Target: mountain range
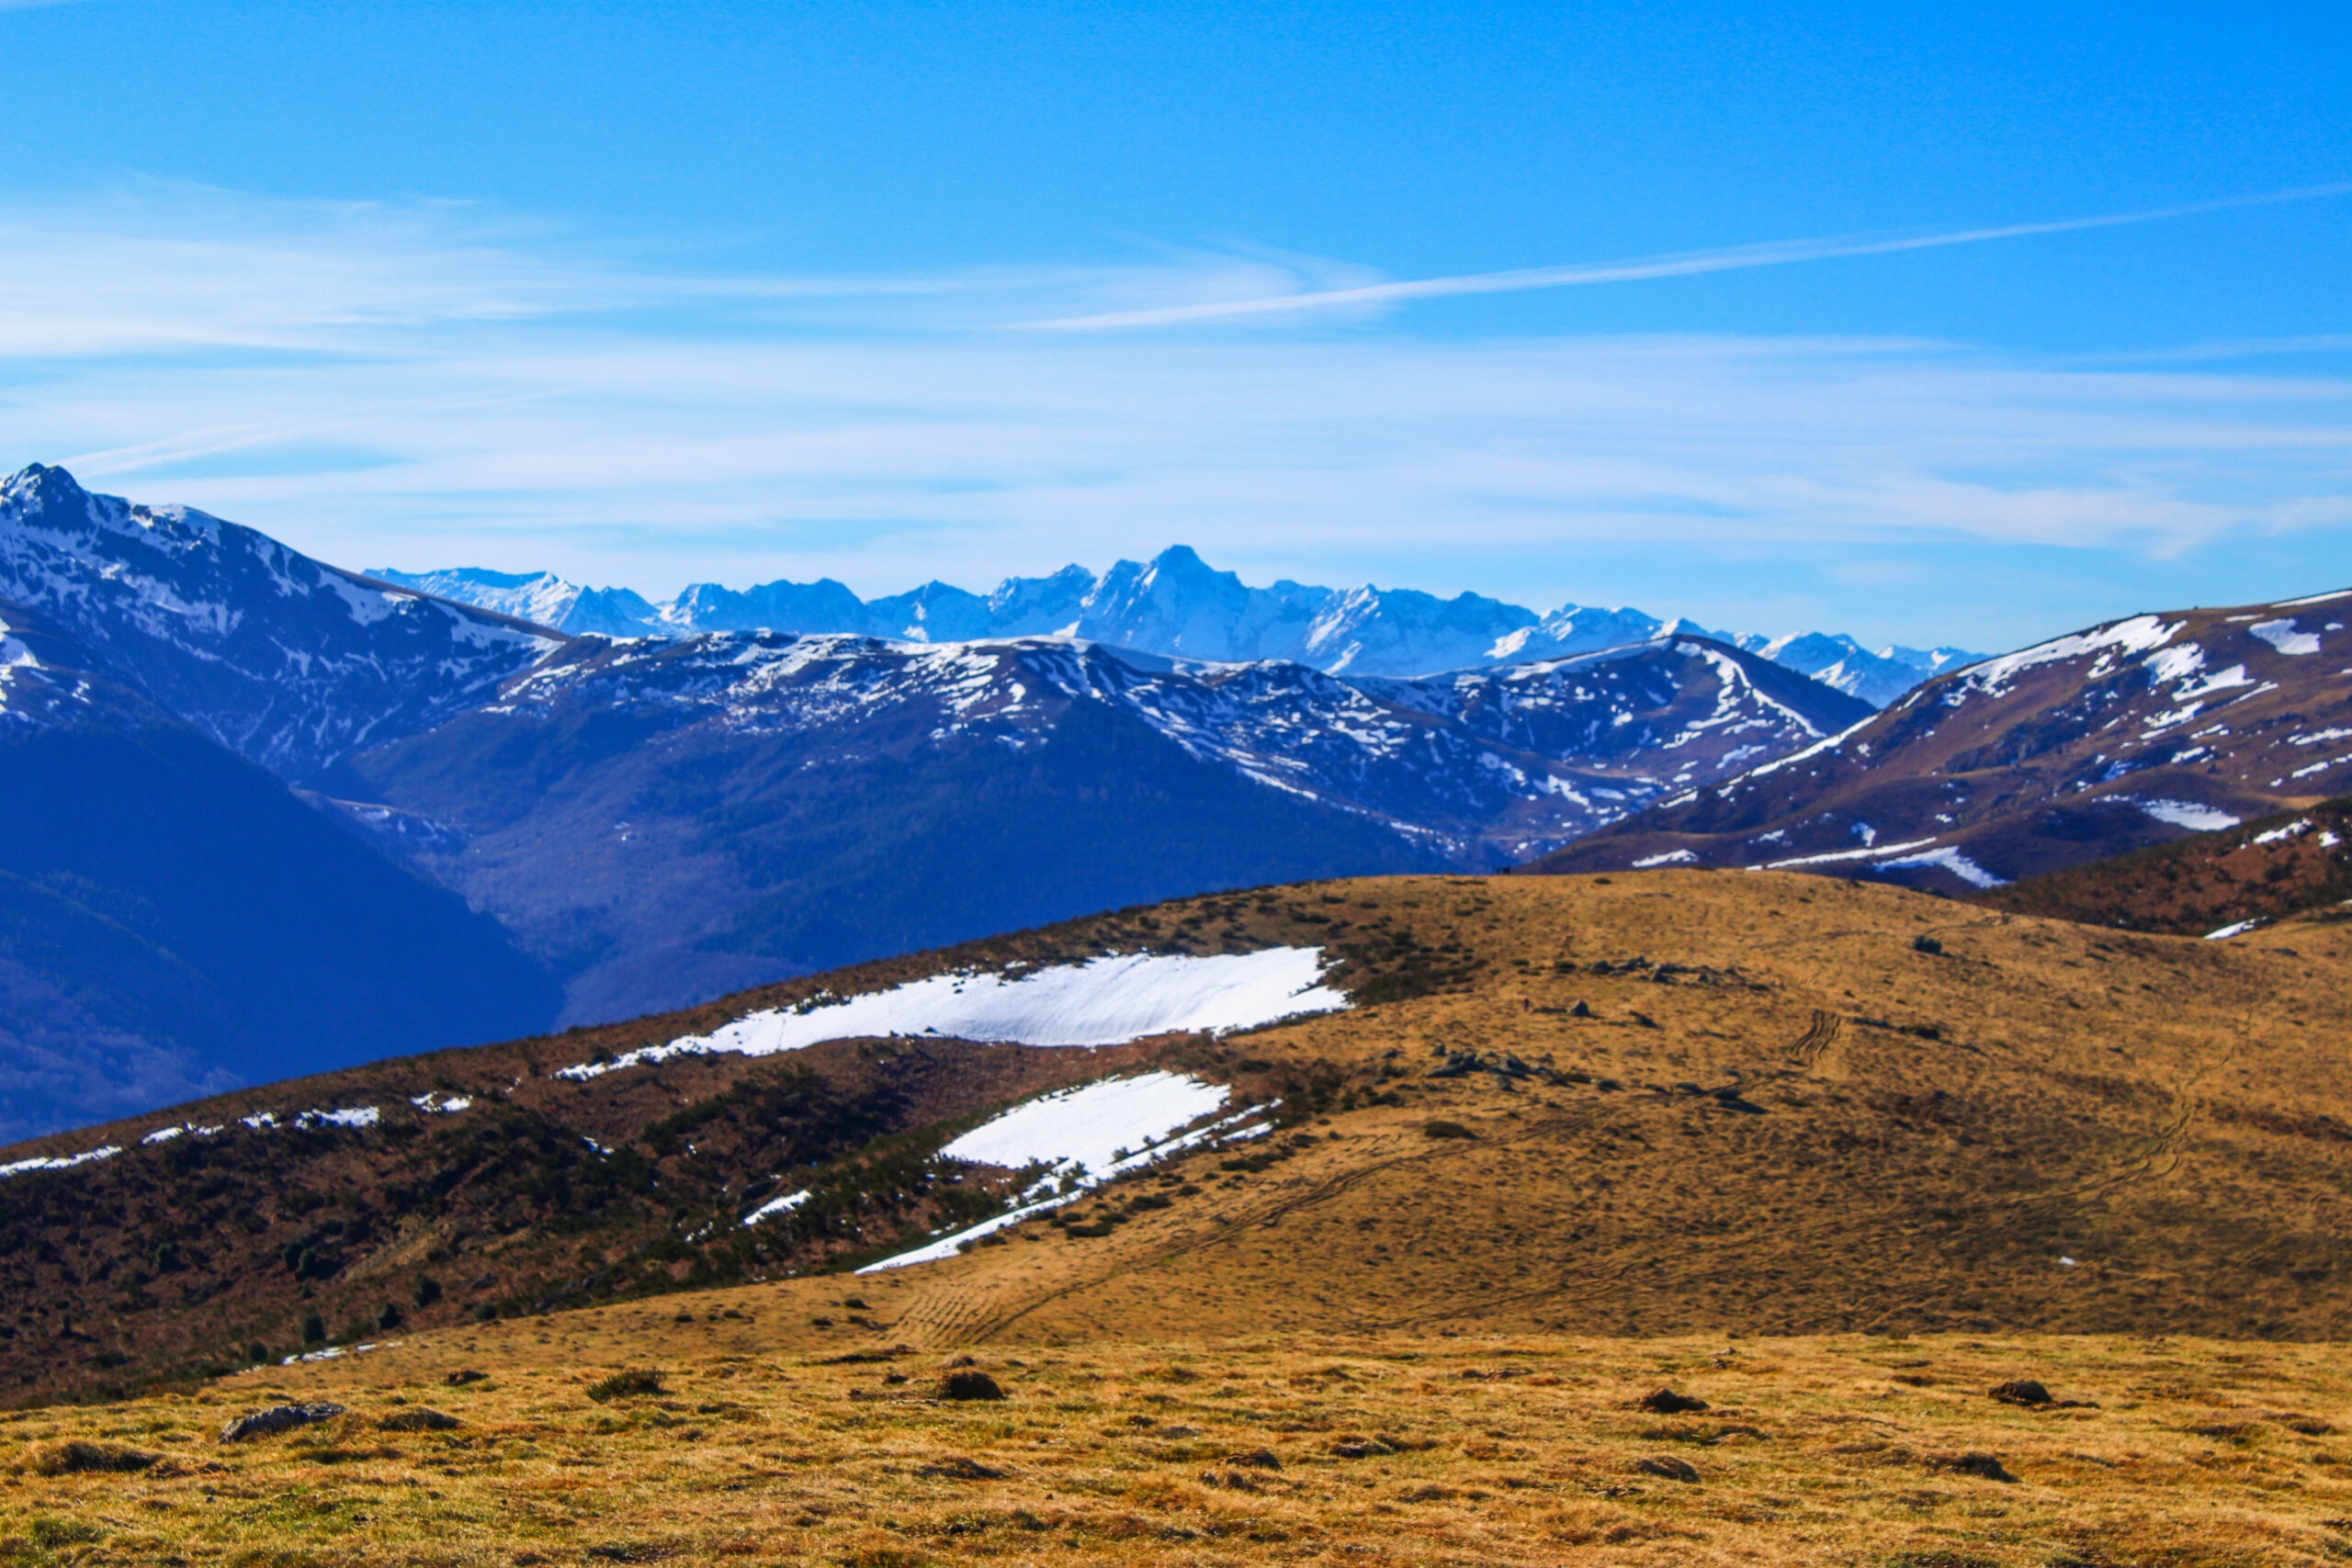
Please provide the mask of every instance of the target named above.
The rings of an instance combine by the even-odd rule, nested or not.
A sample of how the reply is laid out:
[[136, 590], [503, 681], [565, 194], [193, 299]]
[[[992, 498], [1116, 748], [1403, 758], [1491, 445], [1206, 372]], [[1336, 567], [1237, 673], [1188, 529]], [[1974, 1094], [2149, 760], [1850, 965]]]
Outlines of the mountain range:
[[[1402, 676], [1143, 651], [1080, 633], [934, 639], [763, 630], [588, 636], [317, 561], [228, 521], [88, 493], [62, 469], [32, 467], [0, 485], [0, 739], [20, 824], [0, 861], [0, 980], [8, 1002], [0, 1136], [27, 1134], [285, 1073], [694, 1006], [727, 991], [1159, 898], [1339, 875], [1740, 865], [1866, 875], [1961, 895], [2319, 800], [2352, 754], [2352, 698], [2335, 665], [2340, 596], [2125, 619], [1935, 677], [1880, 710], [1758, 651], [1679, 629], [1602, 648]], [[1122, 626], [1181, 645], [1298, 635], [1259, 592], [1177, 551], [1147, 569], [1001, 591], [1043, 616], [1125, 581]]]
[[[81, 1012], [34, 1010], [52, 1054], [105, 1036], [115, 1057], [172, 1064], [151, 1074], [24, 1075], [0, 1101], [0, 1127], [20, 1134], [286, 1068], [292, 1044], [247, 1004], [208, 1011], [187, 972], [251, 1002], [309, 951], [243, 923], [289, 887], [269, 930], [350, 934], [354, 958], [409, 976], [401, 1006], [322, 961], [279, 987], [311, 1067], [688, 1004], [744, 985], [1153, 898], [1287, 878], [1507, 866], [1666, 795], [1813, 743], [1868, 716], [1864, 703], [1757, 655], [1690, 634], [1415, 679], [1330, 673], [1294, 661], [1204, 662], [1057, 637], [923, 642], [847, 634], [708, 632], [650, 639], [577, 636], [316, 561], [259, 533], [198, 512], [88, 493], [62, 469], [34, 466], [0, 485], [0, 615], [11, 626], [19, 740], [73, 722], [123, 751], [203, 757], [203, 777], [141, 818], [141, 768], [126, 762], [105, 790], [23, 769], [56, 821], [99, 804], [126, 822], [112, 837], [65, 834], [22, 887], [0, 956], [32, 976], [24, 994], [82, 996]], [[138, 878], [175, 863], [119, 852], [152, 828], [216, 859], [172, 892], [212, 919], [124, 921], [142, 943], [115, 964], [40, 901], [70, 888], [98, 908], [157, 898]]]
[[1684, 786], [1806, 745], [1868, 713], [1863, 705], [1751, 655], [1690, 637], [1419, 681], [1332, 677], [1295, 664], [1197, 665], [1052, 639], [923, 645], [855, 637], [742, 632], [637, 642], [581, 638], [508, 682], [497, 702], [349, 759], [327, 783], [416, 864], [500, 917], [569, 981], [568, 1022], [623, 1018], [754, 982], [1174, 893], [1340, 873], [1502, 869]]
[[413, 573], [378, 568], [369, 576], [571, 633], [622, 637], [753, 630], [854, 634], [904, 641], [938, 642], [1050, 636], [1080, 638], [1147, 653], [1216, 661], [1288, 660], [1329, 673], [1409, 676], [1562, 657], [1674, 636], [1697, 636], [1761, 656], [1880, 707], [1926, 679], [1982, 657], [1956, 649], [1866, 648], [1849, 636], [1807, 631], [1773, 637], [1708, 630], [1686, 620], [1665, 621], [1636, 609], [1566, 605], [1546, 615], [1470, 592], [1446, 599], [1413, 590], [1328, 589], [1283, 580], [1261, 589], [1207, 565], [1192, 548], [1177, 546], [1145, 562], [1120, 560], [1100, 576], [1074, 564], [1045, 578], [1008, 578], [985, 596], [935, 580], [910, 592], [865, 601], [838, 581], [775, 581], [739, 591], [702, 582], [658, 604], [625, 588], [586, 588], [553, 575], [454, 569]]

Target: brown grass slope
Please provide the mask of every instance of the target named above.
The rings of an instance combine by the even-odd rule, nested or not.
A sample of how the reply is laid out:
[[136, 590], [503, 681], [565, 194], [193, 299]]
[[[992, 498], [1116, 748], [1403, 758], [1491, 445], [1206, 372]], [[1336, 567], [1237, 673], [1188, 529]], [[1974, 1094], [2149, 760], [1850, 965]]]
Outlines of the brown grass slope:
[[[756, 1063], [719, 1057], [616, 1071], [584, 1086], [546, 1077], [557, 1065], [717, 1022], [720, 1009], [625, 1030], [389, 1065], [261, 1100], [285, 1111], [453, 1086], [485, 1094], [478, 1111], [356, 1131], [187, 1140], [0, 1184], [6, 1367], [23, 1398], [240, 1359], [248, 1337], [279, 1354], [309, 1309], [345, 1338], [384, 1301], [408, 1306], [411, 1326], [834, 1267], [991, 1201], [1005, 1174], [949, 1169], [926, 1152], [994, 1107], [1049, 1086], [1162, 1062], [1283, 1100], [1283, 1126], [1262, 1142], [1175, 1160], [943, 1263], [873, 1277], [876, 1322], [894, 1338], [941, 1348], [1285, 1333], [2154, 1332], [2324, 1339], [2345, 1331], [2352, 1249], [2338, 1221], [2352, 1180], [2352, 1066], [2342, 1055], [2352, 933], [2301, 928], [2225, 943], [2120, 933], [1815, 878], [1669, 873], [1612, 879], [1374, 879], [1184, 902], [1011, 940], [997, 955], [1317, 940], [1338, 954], [1359, 1007], [1219, 1041], [1176, 1038], [1100, 1053], [869, 1041]], [[799, 1180], [833, 1193], [825, 1224], [759, 1256], [735, 1220], [797, 1150]], [[947, 962], [937, 955], [871, 971], [873, 982]], [[447, 1293], [422, 1312], [409, 1303], [425, 1273]]]
[[[1341, 1562], [1414, 1568], [1577, 1563], [1664, 1565], [1847, 1564], [1877, 1568], [2319, 1568], [2352, 1551], [2352, 1383], [2335, 1348], [2181, 1339], [1833, 1337], [1805, 1339], [1331, 1337], [1025, 1348], [967, 1357], [902, 1349], [871, 1337], [817, 1348], [803, 1342], [815, 1282], [707, 1292], [677, 1313], [616, 1308], [426, 1336], [372, 1356], [238, 1378], [204, 1391], [100, 1408], [0, 1416], [0, 1560], [28, 1563], [524, 1568], [619, 1562], [831, 1564], [887, 1568], [976, 1562], [1149, 1565]], [[335, 1401], [347, 1414], [273, 1439], [220, 1444], [223, 1421], [287, 1399]], [[939, 1399], [944, 1373], [983, 1371], [1008, 1396], [1000, 1403]], [[2044, 1382], [2059, 1404], [2033, 1408], [1995, 1401], [1988, 1391], [2022, 1375]], [[625, 1368], [660, 1372], [658, 1392], [616, 1393], [605, 1380]], [[1667, 1386], [1707, 1407], [1662, 1416], [1639, 1402]]]
[[2005, 910], [2177, 935], [2204, 936], [2250, 920], [2266, 924], [2298, 916], [2323, 917], [2352, 901], [2352, 797], [2341, 797], [2293, 811], [1971, 895], [1971, 901]]
[[2352, 676], [2346, 668], [2352, 592], [2290, 604], [2160, 613], [2096, 627], [1928, 682], [1832, 744], [1652, 807], [1532, 863], [1532, 872], [1590, 873], [1670, 863], [1726, 867], [1803, 863], [1808, 871], [1963, 894], [1973, 886], [1950, 862], [1955, 852], [1985, 874], [2014, 881], [2183, 838], [2199, 811], [2243, 819], [2310, 806], [2340, 789], [2352, 761]]

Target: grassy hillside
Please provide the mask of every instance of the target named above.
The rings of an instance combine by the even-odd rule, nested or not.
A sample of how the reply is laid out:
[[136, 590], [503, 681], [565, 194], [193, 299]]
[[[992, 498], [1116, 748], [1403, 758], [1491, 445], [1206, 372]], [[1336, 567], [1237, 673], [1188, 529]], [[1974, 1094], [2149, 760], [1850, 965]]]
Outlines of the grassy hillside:
[[[1180, 1156], [910, 1274], [904, 1319], [957, 1343], [1007, 1345], [1271, 1333], [2161, 1332], [2322, 1339], [2344, 1332], [2352, 1247], [2335, 1221], [2352, 1186], [2352, 1066], [2341, 1054], [2352, 934], [2300, 929], [2220, 943], [2119, 933], [1811, 877], [1670, 872], [1611, 879], [1379, 879], [1182, 902], [786, 987], [666, 1020], [399, 1063], [212, 1102], [201, 1118], [382, 1104], [380, 1122], [141, 1143], [147, 1122], [40, 1145], [56, 1156], [109, 1138], [122, 1156], [0, 1182], [0, 1280], [18, 1309], [0, 1357], [18, 1399], [135, 1383], [298, 1350], [308, 1314], [338, 1341], [370, 1336], [388, 1304], [413, 1329], [830, 1269], [917, 1243], [935, 1225], [1002, 1201], [1014, 1175], [929, 1157], [953, 1134], [1039, 1090], [1159, 1065], [1232, 1085], [1242, 1102], [1282, 1101], [1271, 1136]], [[1224, 1039], [1176, 1035], [1100, 1052], [919, 1041], [846, 1042], [780, 1057], [689, 1056], [573, 1083], [551, 1073], [831, 987], [865, 990], [928, 970], [1147, 948], [1236, 951], [1310, 940], [1327, 946], [1356, 1007]], [[791, 1182], [826, 1198], [791, 1226], [745, 1228], [749, 1206]], [[464, 1114], [410, 1113], [406, 1096], [471, 1096]]]

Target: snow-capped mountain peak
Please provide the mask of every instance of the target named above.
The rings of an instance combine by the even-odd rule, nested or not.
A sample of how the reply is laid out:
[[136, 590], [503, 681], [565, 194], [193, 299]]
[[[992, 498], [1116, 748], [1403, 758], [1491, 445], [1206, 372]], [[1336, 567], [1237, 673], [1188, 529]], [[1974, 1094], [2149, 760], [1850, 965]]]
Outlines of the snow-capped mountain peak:
[[47, 616], [115, 675], [130, 682], [233, 750], [289, 777], [308, 777], [356, 746], [427, 726], [474, 701], [561, 641], [462, 604], [429, 598], [325, 565], [254, 531], [183, 506], [146, 506], [85, 491], [64, 469], [34, 465], [0, 482], [0, 595]]
[[1043, 578], [1007, 578], [984, 595], [935, 581], [908, 592], [865, 602], [839, 581], [775, 581], [740, 591], [705, 582], [655, 605], [625, 589], [586, 590], [553, 577], [464, 570], [374, 575], [575, 633], [621, 637], [765, 629], [812, 634], [845, 633], [930, 643], [1038, 636], [1077, 637], [1143, 652], [1217, 661], [1283, 659], [1332, 673], [1405, 676], [1547, 659], [1678, 636], [1699, 636], [1749, 650], [1880, 706], [1925, 679], [1976, 657], [1955, 649], [1865, 649], [1849, 637], [1804, 632], [1770, 638], [1709, 628], [1682, 617], [1667, 622], [1635, 608], [1565, 605], [1546, 614], [1465, 592], [1452, 598], [1369, 584], [1337, 590], [1286, 581], [1254, 588], [1179, 544], [1145, 561], [1119, 560], [1099, 575], [1074, 564]]

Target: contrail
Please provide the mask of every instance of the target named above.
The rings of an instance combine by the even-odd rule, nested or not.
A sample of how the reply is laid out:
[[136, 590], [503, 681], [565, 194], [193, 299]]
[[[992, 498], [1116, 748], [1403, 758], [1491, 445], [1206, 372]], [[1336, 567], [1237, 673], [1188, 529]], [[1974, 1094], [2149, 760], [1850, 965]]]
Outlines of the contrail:
[[2167, 208], [1909, 236], [1841, 236], [1776, 242], [1606, 263], [1532, 268], [1415, 280], [1287, 295], [1099, 314], [1028, 323], [1035, 329], [1074, 331], [1153, 326], [1422, 299], [1648, 280], [1838, 258], [1899, 253], [2150, 222], [2223, 210], [2352, 194], [2352, 181]]

